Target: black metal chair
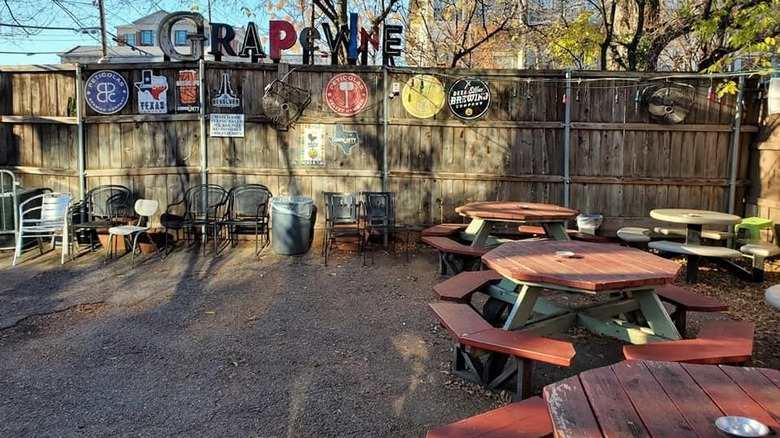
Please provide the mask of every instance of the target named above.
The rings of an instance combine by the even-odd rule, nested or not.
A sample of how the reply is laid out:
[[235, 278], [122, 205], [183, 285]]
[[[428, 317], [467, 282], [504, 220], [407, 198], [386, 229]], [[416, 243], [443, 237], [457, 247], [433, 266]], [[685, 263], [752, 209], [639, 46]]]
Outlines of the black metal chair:
[[220, 228], [220, 221], [224, 219], [225, 208], [229, 193], [222, 187], [216, 184], [200, 184], [188, 189], [179, 201], [168, 205], [160, 220], [161, 224], [165, 229], [165, 248], [168, 248], [168, 230], [174, 230], [178, 233], [179, 229], [184, 231], [185, 239], [190, 243], [190, 236], [194, 236], [196, 228], [201, 230], [203, 252], [205, 256], [208, 236], [212, 235], [215, 254], [219, 243], [218, 236]]
[[[394, 192], [363, 192], [363, 203], [365, 211], [366, 243], [366, 250], [374, 248], [374, 239], [381, 238], [385, 241], [389, 240], [392, 244], [393, 253], [395, 251], [395, 246], [398, 241], [403, 243], [406, 254], [407, 262], [409, 257], [409, 230], [405, 225], [396, 223]], [[373, 262], [373, 251], [372, 253], [372, 264]]]
[[[255, 256], [269, 243], [269, 204], [272, 194], [266, 186], [259, 184], [244, 184], [234, 187], [230, 190], [226, 218], [219, 223], [227, 228], [229, 240], [234, 247], [237, 243], [239, 234], [253, 234], [255, 238]], [[263, 241], [262, 248], [260, 244], [261, 236]]]
[[126, 224], [132, 215], [133, 195], [130, 189], [121, 185], [100, 185], [88, 191], [84, 199], [73, 205], [72, 209], [74, 217], [73, 232], [74, 237], [80, 234], [85, 240], [88, 236], [91, 251], [95, 249], [95, 238], [99, 229], [107, 229], [114, 226]]
[[365, 242], [365, 231], [360, 216], [361, 205], [357, 194], [351, 193], [323, 192], [326, 208], [326, 226], [324, 235], [322, 252], [325, 257], [325, 265], [327, 266], [332, 247], [341, 243], [357, 243], [358, 252], [363, 256], [363, 262], [365, 266], [365, 254], [363, 250]]

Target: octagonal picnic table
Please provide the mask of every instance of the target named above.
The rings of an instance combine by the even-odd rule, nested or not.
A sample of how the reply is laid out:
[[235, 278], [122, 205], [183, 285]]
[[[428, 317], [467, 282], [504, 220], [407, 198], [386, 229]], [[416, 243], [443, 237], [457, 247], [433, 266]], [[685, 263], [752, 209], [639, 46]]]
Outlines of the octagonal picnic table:
[[775, 430], [780, 426], [780, 371], [774, 369], [648, 361], [624, 361], [613, 365], [590, 370], [546, 386], [543, 391], [556, 437], [600, 437], [605, 436], [624, 437], [715, 437], [722, 436], [715, 425], [716, 419], [722, 416], [740, 416], [753, 418]]
[[[636, 344], [660, 340], [677, 340], [681, 337], [655, 291], [666, 284], [673, 281], [680, 267], [678, 263], [640, 250], [619, 245], [578, 241], [543, 240], [510, 242], [503, 244], [482, 257], [484, 263], [503, 277], [501, 282], [486, 289], [490, 296], [483, 312], [487, 319], [495, 321], [507, 305], [511, 306], [503, 329], [519, 329], [541, 335], [562, 332], [574, 324], [582, 325], [592, 331]], [[594, 299], [580, 306], [567, 306], [542, 299], [541, 295], [544, 289], [590, 295]]]
[[484, 201], [480, 202], [471, 202], [456, 208], [456, 212], [463, 216], [470, 217], [471, 221], [463, 233], [471, 239], [471, 246], [484, 246], [495, 224], [500, 223], [541, 224], [547, 235], [556, 240], [570, 240], [564, 225], [566, 221], [576, 219], [579, 211], [552, 204], [535, 203], [519, 201]]

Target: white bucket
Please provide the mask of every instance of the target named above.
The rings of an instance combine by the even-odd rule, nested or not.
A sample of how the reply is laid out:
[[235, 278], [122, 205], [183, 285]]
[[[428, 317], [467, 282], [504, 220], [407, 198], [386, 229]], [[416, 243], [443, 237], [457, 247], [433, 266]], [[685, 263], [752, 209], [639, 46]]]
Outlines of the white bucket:
[[599, 214], [581, 214], [577, 216], [577, 226], [579, 231], [586, 234], [595, 235], [597, 229], [601, 226], [603, 219], [603, 215]]

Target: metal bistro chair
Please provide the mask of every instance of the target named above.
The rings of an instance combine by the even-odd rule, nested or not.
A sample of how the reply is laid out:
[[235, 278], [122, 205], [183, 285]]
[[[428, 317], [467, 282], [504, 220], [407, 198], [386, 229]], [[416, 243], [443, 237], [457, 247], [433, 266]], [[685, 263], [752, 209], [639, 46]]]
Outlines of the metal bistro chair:
[[65, 263], [65, 258], [69, 251], [69, 218], [70, 204], [73, 198], [72, 193], [50, 192], [29, 198], [19, 205], [19, 229], [17, 235], [16, 244], [12, 266], [16, 266], [17, 261], [21, 254], [25, 237], [37, 237], [39, 249], [43, 255], [43, 247], [42, 237], [50, 237], [54, 249], [55, 239], [59, 236], [62, 240], [61, 264]]
[[365, 231], [362, 225], [360, 215], [360, 203], [356, 194], [352, 193], [323, 192], [326, 206], [326, 226], [323, 238], [323, 246], [322, 251], [325, 258], [325, 265], [327, 266], [332, 247], [340, 242], [347, 243], [357, 243], [358, 251], [363, 256], [363, 263], [365, 266], [365, 254], [363, 250], [365, 242]]
[[139, 219], [135, 225], [127, 225], [117, 226], [109, 228], [109, 238], [107, 244], [105, 261], [107, 262], [111, 257], [115, 246], [113, 241], [115, 236], [122, 236], [126, 242], [126, 247], [130, 240], [132, 240], [131, 251], [132, 256], [131, 260], [131, 268], [134, 267], [135, 254], [138, 248], [138, 241], [140, 236], [145, 236], [147, 240], [151, 243], [156, 253], [160, 254], [155, 242], [148, 231], [151, 226], [151, 217], [158, 211], [158, 201], [146, 199], [139, 199], [135, 201], [134, 210]]
[[75, 204], [73, 208], [74, 214], [80, 219], [72, 226], [74, 236], [80, 233], [88, 234], [91, 251], [95, 248], [94, 238], [98, 229], [107, 229], [113, 226], [126, 224], [131, 215], [132, 201], [133, 196], [130, 189], [121, 185], [100, 185], [90, 190], [82, 201]]
[[[392, 242], [394, 253], [396, 244], [399, 240], [404, 244], [407, 261], [409, 257], [408, 241], [409, 231], [405, 225], [396, 223], [394, 192], [363, 192], [365, 213], [365, 224], [367, 231], [367, 248], [373, 249], [374, 244], [371, 237], [380, 237], [384, 239], [386, 235]], [[400, 240], [398, 235], [403, 236]], [[372, 264], [373, 262], [373, 251], [372, 253]]]
[[[255, 238], [255, 256], [269, 243], [269, 205], [272, 194], [266, 186], [259, 184], [243, 184], [230, 189], [226, 219], [220, 223], [227, 227], [229, 239], [234, 247], [237, 243], [239, 234], [253, 234]], [[261, 236], [263, 241], [262, 248], [259, 243]]]
[[223, 210], [228, 198], [228, 192], [221, 186], [214, 184], [202, 184], [190, 188], [185, 192], [181, 200], [167, 206], [165, 212], [161, 216], [161, 224], [165, 229], [165, 248], [168, 244], [168, 230], [183, 230], [188, 243], [196, 228], [202, 228], [202, 240], [203, 252], [205, 256], [208, 235], [212, 234], [214, 245], [214, 252], [217, 252], [218, 241], [219, 221], [223, 219]]

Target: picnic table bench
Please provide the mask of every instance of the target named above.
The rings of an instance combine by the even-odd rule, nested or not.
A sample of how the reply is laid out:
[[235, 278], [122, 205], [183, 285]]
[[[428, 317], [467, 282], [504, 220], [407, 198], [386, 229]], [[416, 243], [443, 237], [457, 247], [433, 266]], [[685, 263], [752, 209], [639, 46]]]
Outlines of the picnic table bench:
[[437, 236], [444, 237], [451, 236], [463, 231], [467, 228], [467, 224], [451, 223], [441, 223], [427, 228], [422, 230], [421, 236]]
[[524, 400], [511, 403], [505, 406], [477, 415], [428, 431], [426, 438], [528, 438], [538, 438], [551, 436], [553, 429], [552, 424], [545, 401], [540, 397], [531, 397]]
[[703, 322], [697, 338], [674, 341], [663, 341], [640, 345], [626, 345], [622, 348], [626, 359], [650, 360], [705, 364], [742, 363], [748, 361], [752, 355], [755, 324], [751, 322], [721, 320], [710, 320]]
[[468, 304], [442, 301], [428, 304], [430, 310], [454, 339], [452, 364], [453, 374], [496, 391], [507, 386], [515, 377], [515, 386], [509, 391], [518, 398], [528, 398], [530, 394], [533, 360], [563, 366], [570, 366], [575, 353], [572, 343], [547, 338], [523, 332], [504, 330], [493, 326]]
[[488, 252], [494, 247], [472, 246], [461, 243], [450, 237], [444, 236], [423, 236], [422, 241], [438, 250], [439, 271], [441, 275], [452, 275], [457, 274], [463, 271], [474, 270], [479, 270], [481, 267], [481, 257]]
[[685, 288], [673, 284], [669, 284], [655, 291], [662, 301], [672, 304], [676, 308], [669, 314], [682, 337], [685, 337], [687, 329], [686, 330], [687, 311], [712, 312], [719, 312], [728, 310], [728, 305], [716, 299], [699, 294]]
[[[602, 236], [588, 234], [572, 229], [566, 229], [565, 231], [568, 236], [573, 240], [602, 243], [608, 243], [612, 242], [609, 238]], [[541, 226], [521, 225], [517, 227], [519, 233], [529, 235], [542, 237], [547, 235], [545, 228]]]
[[501, 281], [503, 277], [494, 271], [489, 269], [481, 271], [464, 271], [434, 286], [433, 290], [438, 299], [446, 301], [468, 302], [473, 294], [491, 284], [496, 284]]

